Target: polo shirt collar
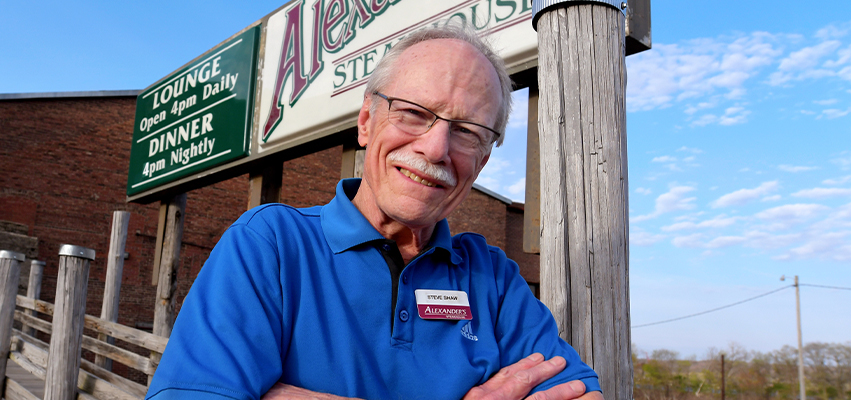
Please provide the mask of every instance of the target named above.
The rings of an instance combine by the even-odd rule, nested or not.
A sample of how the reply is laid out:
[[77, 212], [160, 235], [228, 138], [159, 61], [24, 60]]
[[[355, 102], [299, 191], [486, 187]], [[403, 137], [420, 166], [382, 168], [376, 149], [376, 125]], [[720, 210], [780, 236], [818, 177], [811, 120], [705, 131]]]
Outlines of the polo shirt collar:
[[[365, 243], [380, 240], [386, 240], [369, 222], [360, 212], [351, 201], [357, 192], [361, 182], [360, 178], [343, 179], [337, 184], [335, 197], [320, 212], [321, 225], [327, 242], [331, 250], [336, 254]], [[456, 265], [461, 262], [461, 257], [456, 254], [452, 247], [452, 239], [447, 220], [443, 219], [437, 223], [428, 248], [424, 253], [432, 253], [434, 249], [442, 249], [449, 254], [451, 263]]]

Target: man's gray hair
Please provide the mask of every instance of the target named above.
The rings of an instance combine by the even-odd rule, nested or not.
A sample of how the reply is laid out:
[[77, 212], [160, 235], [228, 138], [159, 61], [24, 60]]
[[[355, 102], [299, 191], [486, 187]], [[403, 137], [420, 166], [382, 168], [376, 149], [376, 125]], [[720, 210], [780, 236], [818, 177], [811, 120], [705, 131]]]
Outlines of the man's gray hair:
[[[496, 145], [500, 146], [504, 140], [505, 132], [512, 106], [512, 83], [502, 58], [497, 55], [490, 46], [470, 28], [463, 25], [450, 23], [442, 26], [430, 26], [416, 31], [405, 37], [390, 49], [379, 62], [370, 77], [365, 90], [365, 95], [370, 96], [376, 91], [381, 91], [391, 80], [394, 74], [395, 66], [400, 55], [407, 49], [414, 45], [425, 41], [437, 39], [454, 39], [463, 41], [471, 45], [487, 58], [494, 68], [500, 82], [502, 97], [496, 123], [494, 130], [501, 133]], [[370, 110], [374, 112], [374, 106]]]

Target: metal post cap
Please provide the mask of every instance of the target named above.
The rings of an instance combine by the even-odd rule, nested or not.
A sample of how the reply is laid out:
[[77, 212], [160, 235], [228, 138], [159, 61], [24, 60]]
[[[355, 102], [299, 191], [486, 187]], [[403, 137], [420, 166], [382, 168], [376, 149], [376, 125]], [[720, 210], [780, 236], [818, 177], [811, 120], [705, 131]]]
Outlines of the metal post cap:
[[599, 4], [608, 5], [624, 12], [625, 12], [627, 4], [625, 0], [532, 0], [532, 24], [534, 29], [537, 30], [537, 22], [540, 16], [539, 14], [543, 11], [551, 7], [560, 6], [566, 6], [571, 4], [565, 4], [565, 3], [594, 4]]
[[7, 250], [0, 250], [0, 259], [13, 259], [22, 262], [25, 260], [25, 255], [21, 253], [16, 252]]
[[60, 256], [70, 256], [88, 259], [89, 260], [95, 260], [95, 250], [87, 248], [80, 246], [71, 245], [67, 244], [63, 244], [60, 248], [59, 253]]
[[32, 260], [30, 264], [33, 265], [45, 266], [46, 265], [46, 261]]

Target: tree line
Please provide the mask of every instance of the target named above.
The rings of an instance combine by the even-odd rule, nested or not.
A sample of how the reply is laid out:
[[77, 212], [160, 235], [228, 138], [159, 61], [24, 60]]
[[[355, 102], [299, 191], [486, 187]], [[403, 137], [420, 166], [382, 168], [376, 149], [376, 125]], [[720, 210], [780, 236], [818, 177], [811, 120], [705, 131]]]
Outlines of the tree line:
[[[661, 349], [639, 355], [633, 351], [634, 383], [634, 399], [639, 400], [666, 400], [721, 399], [722, 379], [721, 355], [724, 355], [725, 399], [748, 400], [798, 399], [799, 395], [798, 366], [798, 348], [786, 345], [780, 349], [765, 353], [748, 350], [734, 342], [726, 349], [710, 348], [703, 361], [693, 356], [683, 360], [676, 351]], [[805, 345], [803, 349], [805, 383], [807, 399], [832, 400], [851, 400], [851, 341], [844, 344], [813, 342]]]

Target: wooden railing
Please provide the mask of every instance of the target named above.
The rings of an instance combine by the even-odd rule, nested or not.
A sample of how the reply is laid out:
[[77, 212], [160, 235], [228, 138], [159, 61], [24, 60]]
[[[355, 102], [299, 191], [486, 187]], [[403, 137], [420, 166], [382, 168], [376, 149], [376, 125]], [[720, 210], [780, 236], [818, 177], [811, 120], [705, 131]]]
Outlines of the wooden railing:
[[[22, 399], [31, 400], [39, 399], [23, 385], [6, 375], [6, 361], [10, 360], [34, 376], [44, 380], [44, 400], [96, 399], [103, 400], [143, 399], [148, 387], [111, 372], [112, 360], [148, 376], [148, 383], [156, 370], [158, 361], [167, 344], [167, 338], [122, 325], [106, 319], [84, 314], [85, 310], [89, 264], [94, 258], [94, 250], [65, 245], [61, 248], [57, 282], [56, 305], [36, 299], [38, 289], [30, 287], [27, 296], [16, 295], [23, 255], [0, 250], [0, 345], [0, 395], [8, 400]], [[120, 284], [121, 262], [113, 262], [123, 255], [123, 238], [120, 248], [115, 247], [115, 231], [107, 269], [119, 269], [106, 276], [117, 277], [112, 284]], [[113, 319], [118, 315], [112, 308], [117, 302], [119, 287], [107, 287], [103, 315]], [[115, 345], [114, 341], [124, 342], [142, 349], [143, 355]], [[81, 358], [82, 348], [94, 354], [97, 361], [91, 362]], [[51, 336], [49, 345], [37, 338], [36, 331]], [[84, 335], [84, 328], [94, 333], [94, 337]], [[22, 329], [14, 329], [14, 321], [19, 321]], [[30, 282], [40, 282], [40, 278], [31, 276]], [[126, 232], [126, 221], [123, 225]]]

